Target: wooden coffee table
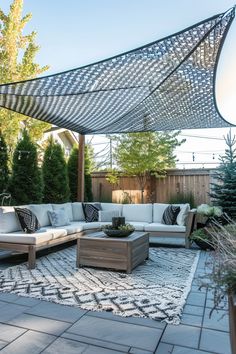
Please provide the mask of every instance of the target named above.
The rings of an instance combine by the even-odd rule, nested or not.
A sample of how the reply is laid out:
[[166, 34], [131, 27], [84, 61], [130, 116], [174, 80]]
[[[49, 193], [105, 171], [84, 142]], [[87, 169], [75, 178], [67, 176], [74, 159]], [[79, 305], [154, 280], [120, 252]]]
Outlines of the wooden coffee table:
[[124, 270], [130, 274], [132, 270], [146, 259], [148, 258], [149, 252], [149, 234], [146, 232], [133, 232], [129, 237], [108, 237], [102, 232], [97, 232], [78, 238], [77, 243], [77, 267], [86, 266], [108, 268], [119, 270]]

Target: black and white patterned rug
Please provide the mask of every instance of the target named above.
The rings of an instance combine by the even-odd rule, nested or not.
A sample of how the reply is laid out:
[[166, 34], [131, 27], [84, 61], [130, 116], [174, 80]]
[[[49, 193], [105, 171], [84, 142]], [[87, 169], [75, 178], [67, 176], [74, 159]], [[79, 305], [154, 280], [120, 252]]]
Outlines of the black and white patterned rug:
[[0, 291], [7, 292], [54, 302], [66, 305], [77, 306], [84, 309], [99, 311], [111, 311], [115, 314], [125, 316], [147, 317], [156, 320], [164, 320], [169, 323], [178, 324], [186, 298], [189, 292], [198, 260], [199, 252], [185, 249], [154, 248], [150, 249], [149, 259], [135, 269], [129, 274], [107, 270], [84, 267], [79, 269], [75, 267], [76, 250], [74, 246], [37, 259], [37, 264], [35, 270], [28, 270], [27, 263], [5, 269], [0, 272]]

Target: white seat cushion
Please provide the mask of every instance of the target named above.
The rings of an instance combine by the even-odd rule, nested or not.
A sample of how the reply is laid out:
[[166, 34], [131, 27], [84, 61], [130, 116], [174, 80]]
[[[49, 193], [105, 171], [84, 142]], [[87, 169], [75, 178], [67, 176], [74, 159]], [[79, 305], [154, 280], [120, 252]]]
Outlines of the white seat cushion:
[[180, 232], [185, 233], [186, 229], [186, 227], [185, 226], [173, 225], [168, 225], [160, 223], [152, 223], [145, 225], [144, 231], [153, 231], [162, 232], [160, 231], [167, 232]]
[[75, 202], [73, 203], [72, 204], [72, 209], [73, 217], [73, 221], [83, 221], [85, 220], [84, 211], [83, 213], [82, 203], [80, 202]]
[[140, 222], [146, 222], [151, 223], [152, 221], [152, 204], [125, 204], [123, 205], [122, 216], [126, 217], [125, 218], [127, 223], [127, 220], [131, 221]]
[[52, 227], [52, 226], [47, 228], [47, 230], [60, 230], [64, 233], [64, 237], [66, 235], [70, 235], [75, 233], [80, 232], [84, 230], [83, 225], [81, 222], [71, 222], [70, 225], [63, 226], [56, 228]]
[[52, 225], [51, 224], [48, 215], [48, 210], [51, 211], [53, 211], [52, 205], [50, 204], [31, 204], [30, 203], [29, 208], [36, 216], [37, 217], [41, 227], [48, 226]]
[[135, 231], [144, 231], [145, 227], [145, 226], [149, 225], [149, 223], [141, 222], [130, 221], [126, 221], [126, 223], [128, 223], [132, 225], [135, 229]]
[[81, 222], [81, 226], [82, 226], [84, 231], [87, 230], [100, 229], [100, 222]]
[[49, 241], [53, 239], [53, 232], [49, 231], [45, 231], [45, 229], [43, 229], [31, 234], [27, 234], [23, 232], [19, 232], [21, 231], [10, 233], [0, 234], [0, 242], [13, 243], [22, 244], [37, 245], [44, 242]]
[[22, 230], [17, 216], [15, 212], [13, 207], [0, 207], [0, 233], [5, 233], [18, 231]]
[[67, 202], [69, 203], [57, 204], [52, 204], [52, 205], [54, 211], [58, 211], [59, 209], [64, 208], [67, 215], [70, 221], [74, 220], [73, 219], [72, 204], [73, 203], [71, 203]]
[[65, 226], [61, 227], [57, 227], [49, 226], [45, 228], [47, 230], [45, 231], [51, 232], [53, 237], [52, 238], [54, 239], [66, 236], [67, 234], [67, 230], [63, 227]]

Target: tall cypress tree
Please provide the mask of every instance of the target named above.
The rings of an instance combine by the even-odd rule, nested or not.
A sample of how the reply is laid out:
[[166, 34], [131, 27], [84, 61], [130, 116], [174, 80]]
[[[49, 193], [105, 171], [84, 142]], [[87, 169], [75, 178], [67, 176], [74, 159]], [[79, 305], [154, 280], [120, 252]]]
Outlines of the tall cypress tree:
[[70, 195], [69, 185], [68, 178], [67, 165], [65, 159], [63, 150], [60, 144], [54, 142], [52, 138], [50, 138], [47, 147], [45, 151], [44, 159], [42, 167], [44, 188], [43, 194], [43, 198], [44, 202], [49, 203], [61, 203], [69, 201]]
[[42, 199], [42, 180], [40, 170], [38, 166], [37, 149], [35, 145], [31, 140], [26, 130], [24, 130], [21, 138], [17, 144], [13, 155], [12, 176], [10, 181], [10, 185], [9, 189], [12, 195], [12, 199], [14, 203], [18, 205], [20, 204], [41, 203]]
[[236, 219], [236, 150], [235, 145], [236, 141], [236, 137], [231, 135], [231, 130], [225, 139], [227, 147], [225, 151], [225, 155], [220, 157], [221, 163], [218, 172], [214, 176], [217, 182], [218, 183], [211, 183], [212, 190], [210, 195], [213, 199], [214, 204], [221, 206], [224, 212], [228, 214], [231, 218]]
[[[93, 167], [94, 163], [93, 162], [93, 151], [90, 145], [86, 144], [85, 146], [84, 157], [85, 161], [84, 162], [84, 184], [85, 182], [84, 199], [86, 201], [92, 201], [93, 199], [92, 188], [92, 179], [91, 174]], [[76, 201], [77, 200], [78, 178], [78, 148], [76, 145], [72, 150], [69, 157], [68, 162], [68, 171], [69, 183], [71, 195], [71, 199], [72, 201]]]
[[71, 201], [73, 202], [77, 201], [77, 197], [78, 177], [78, 147], [76, 146], [75, 145], [71, 151], [68, 161], [68, 172], [69, 184], [71, 196]]
[[8, 187], [9, 177], [8, 158], [8, 154], [7, 147], [6, 143], [1, 131], [0, 132], [0, 193], [4, 192], [6, 191]]

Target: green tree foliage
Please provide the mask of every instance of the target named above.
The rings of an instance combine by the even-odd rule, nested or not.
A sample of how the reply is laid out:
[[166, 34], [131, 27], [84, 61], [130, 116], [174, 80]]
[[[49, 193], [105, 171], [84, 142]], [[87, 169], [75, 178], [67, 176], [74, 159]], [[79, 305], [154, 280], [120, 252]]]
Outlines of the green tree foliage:
[[76, 146], [74, 146], [70, 153], [70, 155], [68, 161], [68, 171], [69, 185], [71, 197], [71, 201], [73, 202], [77, 201], [77, 197], [78, 181], [78, 147]]
[[[9, 13], [6, 14], [0, 9], [0, 84], [30, 79], [34, 78], [41, 74], [49, 68], [48, 66], [41, 67], [37, 64], [34, 61], [39, 48], [35, 43], [36, 32], [34, 31], [28, 34], [22, 34], [25, 30], [25, 26], [30, 20], [32, 15], [28, 14], [23, 17], [22, 18], [23, 0], [14, 0], [10, 7]], [[0, 109], [0, 128], [2, 131], [8, 144], [14, 146], [16, 142], [19, 133], [21, 121], [25, 121], [25, 123], [29, 129], [31, 138], [36, 139], [40, 138], [43, 131], [49, 126], [48, 123], [40, 122], [17, 113], [1, 108]]]
[[85, 149], [84, 164], [85, 162], [84, 170], [85, 188], [85, 193], [84, 197], [85, 201], [93, 201], [92, 186], [92, 180], [91, 173], [93, 169], [94, 164], [93, 155], [93, 150], [91, 146], [92, 145], [85, 145]]
[[12, 176], [10, 181], [10, 185], [9, 189], [12, 195], [13, 201], [14, 204], [18, 205], [34, 203], [42, 203], [42, 180], [40, 170], [38, 166], [37, 149], [35, 145], [31, 140], [26, 130], [24, 130], [21, 138], [17, 144], [13, 155]]
[[181, 144], [184, 140], [179, 142], [177, 138], [179, 132], [172, 132], [174, 133], [167, 132], [163, 133], [157, 132], [144, 132], [140, 133], [133, 133], [123, 134], [115, 138], [117, 145], [114, 154], [119, 169], [124, 175], [137, 176], [139, 182], [143, 203], [143, 195], [145, 186], [149, 175], [162, 176], [165, 174], [165, 170], [175, 166], [176, 158], [174, 154], [174, 149]]
[[213, 200], [214, 204], [222, 207], [223, 211], [228, 214], [231, 218], [236, 219], [236, 150], [235, 146], [236, 142], [236, 137], [231, 135], [231, 130], [225, 139], [225, 141], [227, 146], [225, 151], [225, 155], [220, 157], [221, 163], [217, 173], [214, 176], [216, 180], [216, 183], [211, 183], [212, 190], [210, 195]]
[[54, 142], [51, 137], [48, 142], [48, 145], [45, 151], [43, 163], [42, 167], [44, 188], [43, 193], [43, 198], [44, 202], [49, 203], [61, 203], [68, 202], [70, 198], [70, 194], [68, 176], [67, 166], [64, 155], [64, 152], [60, 144]]
[[[85, 170], [84, 175], [85, 190], [84, 195], [84, 200], [87, 201], [91, 201], [93, 200], [92, 189], [92, 180], [91, 173], [93, 169], [94, 164], [93, 151], [91, 145], [87, 144], [85, 145], [84, 160], [84, 165], [85, 163], [84, 170]], [[76, 201], [77, 200], [78, 178], [78, 148], [76, 145], [72, 150], [69, 157], [68, 162], [68, 171], [69, 183], [71, 195], [71, 199], [72, 201]]]
[[8, 157], [8, 151], [6, 143], [2, 133], [0, 131], [0, 193], [7, 191], [9, 178]]
[[171, 196], [168, 201], [169, 204], [184, 204], [188, 203], [189, 204], [191, 209], [195, 208], [196, 206], [195, 200], [194, 198], [194, 194], [191, 192], [183, 193], [176, 193], [176, 194]]

